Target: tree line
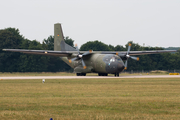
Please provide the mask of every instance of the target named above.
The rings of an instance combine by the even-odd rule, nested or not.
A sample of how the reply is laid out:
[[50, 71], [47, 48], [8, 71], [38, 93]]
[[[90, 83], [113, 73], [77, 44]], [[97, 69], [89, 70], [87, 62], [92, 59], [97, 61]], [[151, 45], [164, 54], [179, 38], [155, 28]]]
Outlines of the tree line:
[[[41, 43], [36, 40], [30, 40], [25, 38], [21, 35], [20, 34], [19, 30], [14, 28], [8, 28], [0, 30], [0, 72], [59, 72], [64, 71], [69, 72], [73, 72], [73, 69], [70, 67], [65, 63], [58, 57], [48, 56], [37, 55], [27, 54], [12, 52], [7, 52], [1, 50], [3, 49], [15, 49], [48, 50], [53, 50], [54, 48], [54, 36], [50, 36]], [[145, 55], [139, 56], [140, 60], [141, 61], [136, 61], [129, 59], [128, 62], [128, 70], [161, 70], [180, 69], [180, 50], [176, 53], [168, 53], [149, 55]], [[133, 41], [130, 41], [126, 44], [125, 47], [120, 45], [112, 46], [114, 45], [107, 45], [97, 40], [95, 41], [90, 41], [84, 44], [80, 47], [80, 50], [84, 51], [88, 50], [101, 51], [127, 51], [128, 45], [129, 42], [133, 45], [131, 47], [131, 51], [153, 50], [162, 50], [165, 48], [157, 47], [143, 47], [136, 43], [133, 43]], [[73, 47], [74, 47], [74, 40], [68, 37], [65, 37], [65, 42]]]

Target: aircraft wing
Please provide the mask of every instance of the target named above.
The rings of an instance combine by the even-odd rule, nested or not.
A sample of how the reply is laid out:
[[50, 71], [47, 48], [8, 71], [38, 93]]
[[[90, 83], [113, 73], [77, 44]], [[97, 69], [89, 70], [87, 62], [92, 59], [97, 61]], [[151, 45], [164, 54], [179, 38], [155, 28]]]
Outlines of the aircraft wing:
[[3, 51], [18, 52], [29, 54], [45, 55], [49, 56], [53, 56], [66, 57], [71, 55], [76, 51], [58, 51], [44, 50], [30, 50], [16, 49], [3, 49]]
[[[77, 54], [77, 51], [59, 51], [43, 50], [32, 50], [16, 49], [3, 49], [3, 51], [18, 52], [26, 53], [27, 54], [31, 54], [44, 55], [51, 56], [66, 57], [71, 56], [73, 54]], [[129, 51], [129, 55], [138, 55], [153, 54], [165, 53], [172, 52], [177, 52], [177, 50], [155, 50], [153, 51]], [[125, 55], [128, 53], [125, 51], [94, 51], [90, 54], [114, 54], [119, 55], [117, 54]], [[88, 51], [80, 51], [81, 55], [82, 54], [86, 52]]]
[[[155, 50], [151, 51], [129, 51], [129, 55], [140, 55], [153, 54], [166, 53], [177, 52], [177, 50]], [[128, 53], [125, 51], [113, 51], [115, 52], [109, 51], [105, 51], [100, 54], [118, 54], [125, 55]]]

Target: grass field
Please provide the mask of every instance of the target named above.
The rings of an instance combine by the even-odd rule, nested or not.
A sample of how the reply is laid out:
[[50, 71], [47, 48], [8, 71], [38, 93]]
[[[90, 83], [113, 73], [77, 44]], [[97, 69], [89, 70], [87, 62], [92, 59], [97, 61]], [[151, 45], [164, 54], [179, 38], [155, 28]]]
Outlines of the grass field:
[[180, 119], [180, 78], [157, 78], [151, 79], [153, 78], [144, 79], [146, 78], [132, 79], [122, 79], [116, 78], [114, 79], [71, 79], [51, 80], [47, 80], [43, 85], [42, 80], [0, 80], [0, 120], [49, 120], [51, 117], [54, 120], [63, 120], [75, 119], [79, 120], [84, 119], [91, 119], [108, 120], [115, 119], [119, 120], [130, 119], [137, 120], [141, 119], [152, 120], [164, 119], [168, 120], [173, 119]]

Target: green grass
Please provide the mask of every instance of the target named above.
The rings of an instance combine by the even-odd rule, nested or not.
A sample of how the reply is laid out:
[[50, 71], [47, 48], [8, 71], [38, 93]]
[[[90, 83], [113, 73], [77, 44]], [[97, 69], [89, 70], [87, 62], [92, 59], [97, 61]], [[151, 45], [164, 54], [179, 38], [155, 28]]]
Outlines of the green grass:
[[43, 84], [41, 80], [0, 80], [0, 119], [2, 120], [6, 119], [19, 120], [23, 119], [24, 120], [38, 119], [39, 120], [45, 119], [47, 120], [51, 118], [55, 120], [84, 119], [93, 119], [106, 120], [114, 119], [121, 120], [127, 119], [127, 120], [131, 119], [135, 120], [144, 119], [150, 120], [163, 119], [169, 120], [170, 119], [180, 119], [180, 78], [153, 78], [121, 79], [116, 78], [114, 79], [70, 79], [52, 80], [48, 80]]

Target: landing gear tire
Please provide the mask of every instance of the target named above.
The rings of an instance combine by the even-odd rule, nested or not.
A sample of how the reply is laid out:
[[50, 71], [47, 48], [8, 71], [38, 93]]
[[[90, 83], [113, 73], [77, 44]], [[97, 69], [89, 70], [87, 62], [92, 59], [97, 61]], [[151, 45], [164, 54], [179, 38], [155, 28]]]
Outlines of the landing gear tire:
[[106, 73], [98, 73], [99, 76], [108, 76], [108, 74]]
[[119, 77], [119, 73], [115, 73], [114, 75], [115, 77]]
[[86, 76], [86, 73], [76, 73], [77, 76]]
[[119, 77], [119, 73], [115, 74], [118, 76], [116, 77]]

